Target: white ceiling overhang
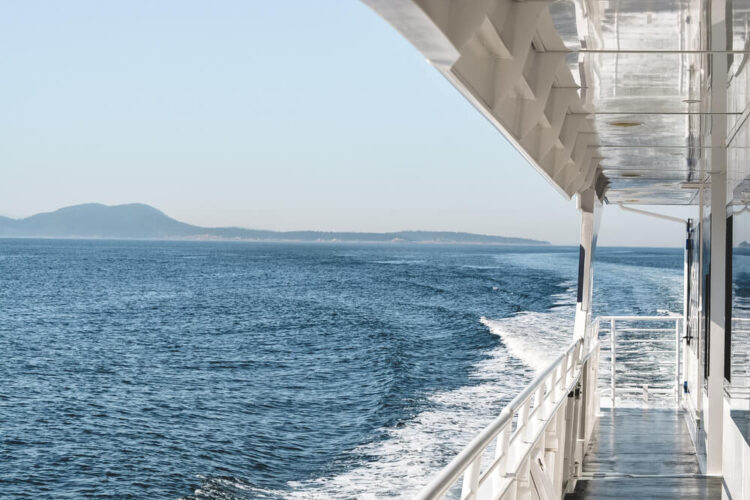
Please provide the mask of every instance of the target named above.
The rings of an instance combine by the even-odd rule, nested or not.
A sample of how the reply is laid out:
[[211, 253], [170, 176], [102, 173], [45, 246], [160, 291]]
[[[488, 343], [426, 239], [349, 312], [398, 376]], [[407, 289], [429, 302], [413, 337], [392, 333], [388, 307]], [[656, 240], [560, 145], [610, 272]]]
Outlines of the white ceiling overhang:
[[[704, 50], [707, 34], [700, 21], [705, 14], [701, 0], [567, 0], [555, 1], [477, 0], [362, 0], [399, 31], [522, 152], [531, 164], [567, 197], [592, 189], [612, 203], [685, 204], [696, 202], [696, 185], [708, 181], [709, 174], [703, 165], [701, 137], [709, 116], [705, 70], [711, 56]], [[733, 65], [744, 63], [744, 54], [734, 56]], [[742, 17], [747, 25], [747, 8]]]

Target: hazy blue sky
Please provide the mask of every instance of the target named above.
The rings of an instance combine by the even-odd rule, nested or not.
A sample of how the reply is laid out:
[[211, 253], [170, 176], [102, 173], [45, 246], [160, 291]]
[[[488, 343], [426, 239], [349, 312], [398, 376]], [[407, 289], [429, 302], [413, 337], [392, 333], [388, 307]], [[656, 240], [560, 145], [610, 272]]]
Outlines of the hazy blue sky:
[[[0, 173], [0, 213], [18, 217], [82, 202], [149, 203], [184, 221], [204, 225], [234, 225], [254, 228], [383, 231], [406, 229], [451, 230], [540, 238], [569, 245], [578, 241], [578, 217], [574, 201], [566, 201], [392, 28], [357, 0], [270, 2], [238, 0], [19, 1], [0, 0]], [[623, 213], [619, 208], [605, 208], [601, 244], [681, 245], [684, 231], [677, 225]]]

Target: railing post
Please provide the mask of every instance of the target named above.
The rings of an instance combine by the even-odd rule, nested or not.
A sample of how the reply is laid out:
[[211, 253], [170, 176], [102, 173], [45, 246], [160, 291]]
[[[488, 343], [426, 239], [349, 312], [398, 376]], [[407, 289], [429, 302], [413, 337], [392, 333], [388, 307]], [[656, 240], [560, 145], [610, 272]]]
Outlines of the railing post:
[[553, 483], [556, 491], [562, 492], [563, 485], [566, 478], [563, 469], [565, 461], [565, 445], [567, 437], [566, 430], [566, 405], [567, 401], [563, 400], [555, 418], [556, 438], [557, 438], [556, 447], [556, 453], [554, 463], [554, 479]]
[[611, 399], [612, 409], [614, 409], [616, 405], [616, 340], [615, 319], [612, 317], [610, 325], [610, 347], [611, 369]]
[[495, 458], [500, 460], [493, 476], [493, 495], [496, 496], [500, 493], [505, 478], [508, 472], [508, 457], [510, 438], [511, 423], [509, 422], [498, 435], [496, 443]]
[[532, 441], [538, 427], [544, 423], [546, 409], [544, 403], [544, 390], [545, 382], [543, 381], [539, 386], [535, 392], [534, 408], [535, 416], [534, 421], [529, 423], [525, 435], [528, 442]]
[[551, 415], [551, 408], [562, 398], [557, 389], [557, 372], [553, 371], [547, 379], [546, 384], [546, 390], [547, 394], [545, 398], [546, 403], [548, 407], [549, 414]]
[[471, 463], [465, 471], [464, 474], [462, 484], [462, 492], [461, 497], [462, 499], [471, 500], [476, 499], [480, 475], [481, 453]]
[[581, 396], [581, 421], [579, 425], [580, 431], [579, 439], [583, 439], [585, 441], [588, 435], [587, 430], [589, 419], [589, 405], [590, 401], [589, 388], [589, 381], [590, 373], [588, 372], [590, 357], [589, 360], [582, 363], [580, 370], [580, 374], [579, 383], [581, 388], [580, 392]]
[[517, 432], [519, 437], [523, 442], [527, 442], [529, 419], [531, 400], [529, 396], [521, 406], [518, 413], [517, 422]]
[[567, 381], [566, 383], [567, 365], [568, 367], [567, 359], [567, 355], [563, 357], [559, 366], [559, 373], [557, 379], [556, 384], [559, 384], [556, 391], [559, 391], [559, 397], [562, 398], [566, 397], [566, 389]]
[[575, 442], [577, 438], [575, 434], [575, 424], [574, 417], [576, 408], [575, 393], [575, 389], [567, 394], [567, 399], [565, 405], [565, 438], [563, 450], [564, 455], [563, 466], [563, 483], [567, 486], [571, 477], [571, 473], [574, 457]]

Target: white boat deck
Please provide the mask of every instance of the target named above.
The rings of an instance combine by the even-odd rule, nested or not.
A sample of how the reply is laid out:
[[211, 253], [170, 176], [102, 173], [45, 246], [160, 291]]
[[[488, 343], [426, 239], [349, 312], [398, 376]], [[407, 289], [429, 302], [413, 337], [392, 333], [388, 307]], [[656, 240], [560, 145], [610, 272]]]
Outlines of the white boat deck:
[[[750, 23], [747, 3], [713, 0], [519, 2], [510, 0], [468, 2], [437, 0], [363, 0], [404, 35], [523, 155], [564, 196], [576, 196], [581, 217], [578, 288], [573, 336], [595, 350], [557, 362], [544, 380], [536, 380], [421, 491], [419, 499], [440, 498], [460, 483], [462, 500], [556, 498], [578, 479], [572, 498], [722, 498], [750, 500], [750, 417], [733, 409], [745, 407], [750, 391], [750, 318], [740, 276], [744, 271], [750, 200], [750, 98]], [[690, 220], [650, 213], [685, 225], [684, 316], [593, 318], [592, 265], [602, 204], [690, 206]], [[701, 429], [695, 428], [702, 464], [712, 477], [700, 475], [697, 454], [678, 410], [621, 410], [605, 412], [596, 429], [592, 426], [601, 401], [643, 397], [644, 402], [666, 397], [679, 401], [687, 383], [691, 414], [699, 405]], [[727, 395], [725, 381], [729, 370], [731, 384]], [[726, 331], [726, 312], [734, 327]], [[672, 320], [675, 327], [652, 324]], [[604, 364], [599, 371], [599, 348]]]
[[[617, 317], [597, 318], [591, 325], [591, 337], [598, 340], [585, 350], [581, 339], [571, 344], [564, 353], [508, 404], [499, 417], [471, 441], [416, 497], [431, 500], [447, 496], [467, 500], [533, 498], [560, 498], [562, 491], [574, 491], [564, 496], [567, 500], [605, 498], [648, 499], [652, 498], [697, 499], [729, 498], [750, 500], [750, 479], [747, 475], [750, 453], [750, 411], [736, 409], [725, 413], [725, 438], [733, 443], [723, 458], [725, 465], [721, 474], [706, 475], [707, 441], [703, 424], [695, 428], [698, 450], [690, 435], [689, 422], [701, 424], [705, 421], [687, 418], [692, 399], [681, 391], [683, 385], [677, 371], [684, 361], [678, 349], [682, 338], [681, 317]], [[659, 342], [662, 347], [649, 349], [652, 367], [641, 363], [636, 370], [631, 366], [643, 354], [632, 346], [646, 341]], [[616, 409], [609, 408], [613, 393], [616, 397]], [[675, 326], [664, 327], [663, 322], [674, 322]]]
[[582, 478], [578, 481], [574, 492], [566, 496], [567, 500], [579, 499], [618, 498], [639, 499], [654, 498], [697, 499], [722, 498], [722, 478], [708, 477], [700, 473], [697, 456], [681, 411], [670, 409], [631, 409], [603, 410], [584, 458]]

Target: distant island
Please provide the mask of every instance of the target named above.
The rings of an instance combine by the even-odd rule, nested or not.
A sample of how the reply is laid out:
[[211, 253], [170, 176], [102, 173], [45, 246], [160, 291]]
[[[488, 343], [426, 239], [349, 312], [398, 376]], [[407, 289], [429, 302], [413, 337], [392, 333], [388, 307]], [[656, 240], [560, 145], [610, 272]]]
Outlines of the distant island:
[[290, 241], [305, 242], [374, 242], [493, 244], [508, 245], [545, 245], [549, 242], [530, 239], [474, 234], [458, 232], [426, 231], [404, 231], [384, 233], [349, 232], [291, 231], [285, 232], [228, 227], [209, 228], [192, 225], [175, 220], [156, 208], [145, 204], [128, 204], [112, 206], [91, 203], [62, 208], [53, 212], [37, 214], [26, 218], [16, 219], [0, 216], [0, 237], [15, 238], [76, 238], [131, 239], [200, 240]]

